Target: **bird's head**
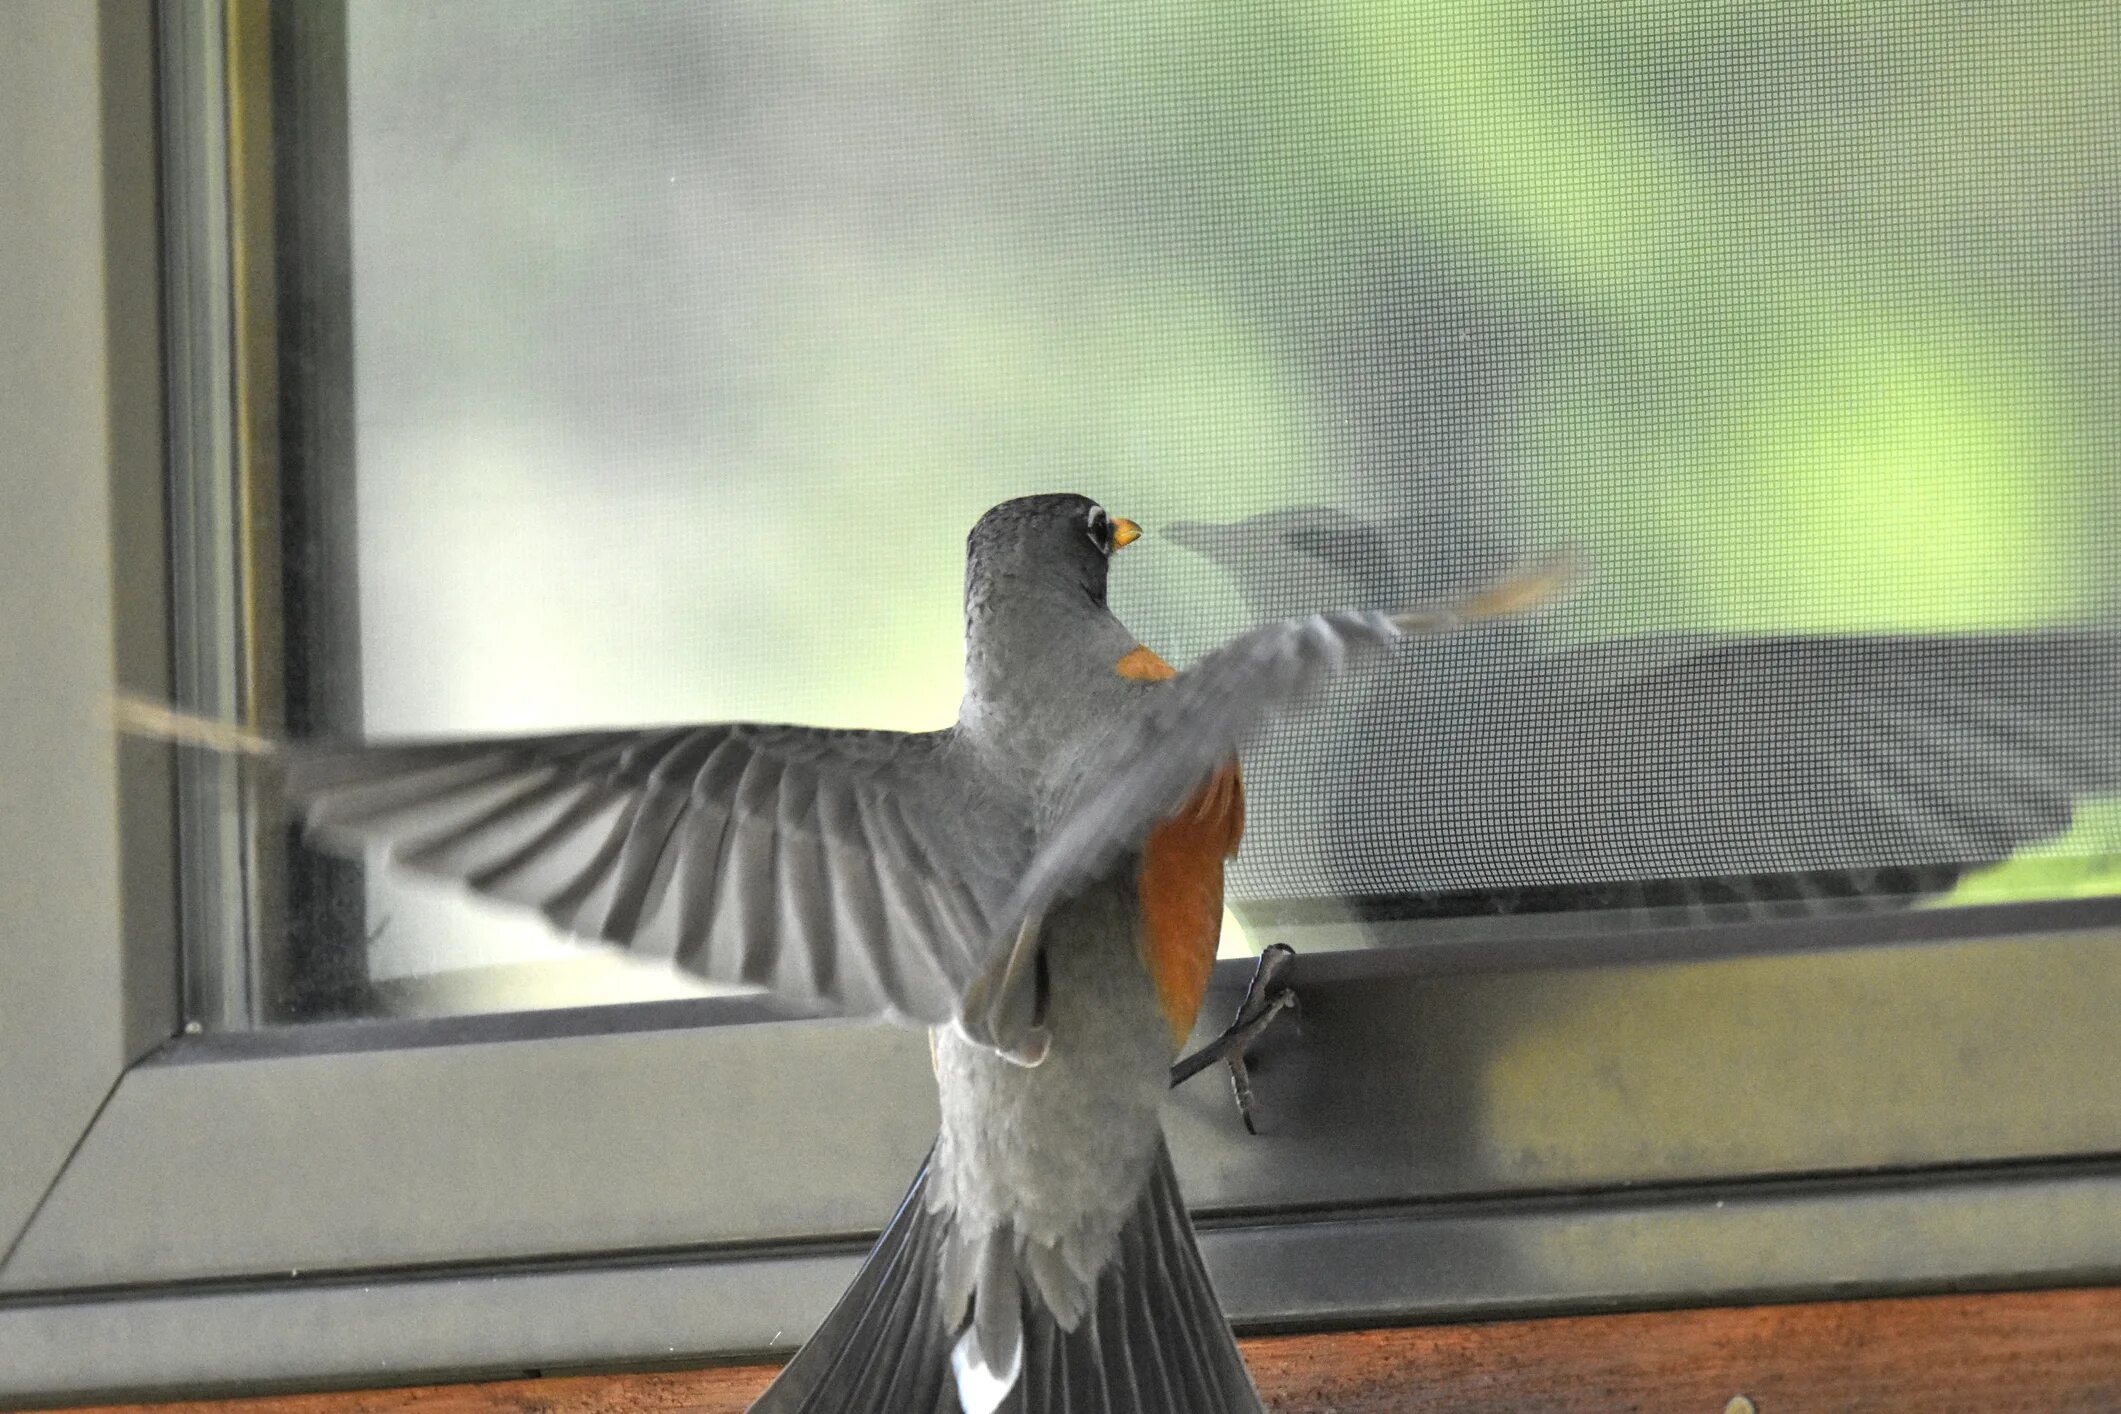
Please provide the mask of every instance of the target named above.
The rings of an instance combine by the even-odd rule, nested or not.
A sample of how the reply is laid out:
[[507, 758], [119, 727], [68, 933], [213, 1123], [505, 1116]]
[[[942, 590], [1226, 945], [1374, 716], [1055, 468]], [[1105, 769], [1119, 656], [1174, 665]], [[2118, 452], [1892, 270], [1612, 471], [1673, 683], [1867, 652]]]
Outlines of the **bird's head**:
[[981, 518], [968, 536], [967, 595], [969, 608], [1004, 581], [1020, 590], [1055, 591], [1071, 597], [1079, 592], [1101, 607], [1105, 603], [1110, 556], [1142, 535], [1135, 522], [1109, 514], [1104, 507], [1082, 495], [1069, 493], [1022, 497], [996, 505]]

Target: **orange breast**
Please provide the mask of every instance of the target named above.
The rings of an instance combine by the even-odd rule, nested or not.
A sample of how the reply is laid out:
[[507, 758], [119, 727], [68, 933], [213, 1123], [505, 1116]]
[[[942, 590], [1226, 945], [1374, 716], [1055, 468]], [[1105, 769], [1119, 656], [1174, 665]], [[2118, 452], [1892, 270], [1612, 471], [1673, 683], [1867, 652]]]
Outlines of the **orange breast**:
[[[1217, 950], [1223, 909], [1224, 861], [1237, 851], [1244, 824], [1244, 803], [1239, 765], [1233, 758], [1176, 812], [1151, 832], [1144, 846], [1138, 885], [1144, 923], [1142, 942], [1144, 957], [1175, 1044], [1182, 1044], [1194, 1024]], [[1144, 646], [1120, 659], [1115, 668], [1121, 676], [1140, 681], [1163, 681], [1175, 676], [1175, 670]]]

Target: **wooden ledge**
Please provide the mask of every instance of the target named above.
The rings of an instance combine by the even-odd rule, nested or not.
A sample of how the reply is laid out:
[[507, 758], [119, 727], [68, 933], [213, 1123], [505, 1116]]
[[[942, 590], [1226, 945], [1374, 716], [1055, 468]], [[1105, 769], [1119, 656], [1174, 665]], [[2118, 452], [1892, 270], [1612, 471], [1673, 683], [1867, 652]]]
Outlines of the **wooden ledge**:
[[[1546, 1411], [1687, 1411], [1777, 1414], [1824, 1410], [1934, 1414], [2121, 1410], [2121, 1287], [1567, 1317], [1258, 1338], [1242, 1342], [1248, 1363], [1275, 1414], [1539, 1414]], [[100, 1414], [592, 1414], [738, 1414], [772, 1377], [772, 1366], [745, 1366], [171, 1404], [105, 1406]]]

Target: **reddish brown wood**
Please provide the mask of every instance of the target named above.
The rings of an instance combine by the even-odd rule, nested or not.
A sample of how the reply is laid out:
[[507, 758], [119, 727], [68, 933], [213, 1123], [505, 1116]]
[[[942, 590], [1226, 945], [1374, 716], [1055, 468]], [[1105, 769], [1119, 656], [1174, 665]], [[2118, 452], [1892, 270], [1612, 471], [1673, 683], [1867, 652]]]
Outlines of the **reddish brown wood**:
[[[1538, 1414], [1550, 1411], [1655, 1411], [1718, 1414], [1743, 1394], [1760, 1414], [1837, 1411], [1847, 1414], [2056, 1414], [2121, 1411], [2121, 1287], [1544, 1319], [1252, 1339], [1244, 1353], [1270, 1408], [1282, 1414]], [[96, 1414], [738, 1414], [769, 1380], [771, 1367], [741, 1367], [156, 1405], [108, 1406]]]
[[1715, 1414], [1743, 1394], [1761, 1414], [1797, 1411], [1892, 1411], [1896, 1414], [2121, 1411], [2121, 1288], [1702, 1310], [1383, 1330], [1325, 1337], [1255, 1340], [1246, 1345], [1247, 1360], [1276, 1414], [1427, 1414], [1431, 1411], [1693, 1411]]

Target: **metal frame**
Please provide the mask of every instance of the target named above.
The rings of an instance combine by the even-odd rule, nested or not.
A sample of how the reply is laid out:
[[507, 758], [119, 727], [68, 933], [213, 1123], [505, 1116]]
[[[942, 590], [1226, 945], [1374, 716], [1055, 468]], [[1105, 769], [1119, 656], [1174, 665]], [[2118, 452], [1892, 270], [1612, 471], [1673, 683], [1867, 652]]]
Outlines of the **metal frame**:
[[[1256, 1085], [1267, 1133], [1247, 1139], [1211, 1082], [1180, 1092], [1167, 1123], [1232, 1313], [1247, 1329], [2121, 1278], [2121, 1082], [2110, 1021], [2121, 998], [2121, 928], [1993, 934], [2017, 909], [1896, 918], [1903, 941], [1813, 952], [1833, 931], [1799, 923], [1701, 931], [1682, 941], [1744, 955], [1604, 965], [1587, 939], [1573, 966], [1491, 971], [1416, 950], [1324, 955], [1304, 964], [1304, 1033], [1269, 1037]], [[863, 1243], [885, 1218], [934, 1129], [933, 1099], [918, 1035], [850, 1023], [785, 1021], [747, 998], [587, 1012], [331, 1026], [175, 1041], [128, 1072], [0, 1277], [0, 1388], [16, 1399], [375, 1382], [720, 1357], [790, 1347], [820, 1318]], [[1247, 969], [1223, 965], [1209, 1013], [1228, 1009]], [[2027, 924], [2084, 925], [2088, 910], [2065, 907]]]
[[[0, 797], [0, 1135], [0, 1402], [353, 1384], [570, 1367], [620, 1367], [790, 1348], [812, 1326], [899, 1195], [935, 1124], [921, 1037], [847, 1022], [787, 1022], [753, 999], [192, 1037], [178, 1035], [171, 787], [164, 752], [113, 742], [102, 710], [113, 685], [167, 692], [149, 9], [111, 0], [100, 9], [0, 6], [0, 123], [51, 199], [9, 219], [8, 258], [44, 261], [54, 276], [0, 309], [21, 335], [0, 348], [0, 436], [16, 461], [0, 484], [0, 617], [18, 651], [0, 662], [7, 789]], [[1168, 1126], [1223, 1294], [1247, 1329], [2121, 1278], [2121, 907], [2106, 902], [1562, 937], [1545, 924], [1520, 939], [1321, 955], [1302, 962], [1303, 1034], [1270, 1034], [1256, 1083], [1264, 1135], [1244, 1137], [1212, 1080], [1180, 1092]], [[1206, 1015], [1226, 1015], [1246, 968], [1224, 965]]]
[[[243, 553], [257, 507], [234, 492], [244, 448], [255, 445], [254, 428], [236, 412], [245, 395], [255, 404], [255, 376], [246, 376], [239, 351], [255, 344], [254, 331], [241, 330], [232, 278], [243, 189], [229, 118], [227, 13], [219, 4], [159, 6], [160, 142], [166, 359], [173, 695], [178, 704], [217, 720], [262, 719], [263, 647], [249, 634], [252, 570]], [[191, 954], [184, 969], [184, 1014], [206, 1026], [238, 1025], [254, 1014], [252, 941], [261, 934], [257, 880], [268, 864], [259, 854], [268, 845], [237, 763], [201, 752], [177, 758], [181, 931]]]
[[[1827, 1196], [1798, 1186], [1733, 1186], [1504, 1207], [1471, 1203], [1345, 1215], [1299, 1224], [1201, 1222], [1204, 1253], [1224, 1302], [1242, 1328], [1295, 1330], [1421, 1317], [1451, 1319], [1900, 1292], [2018, 1288], [2112, 1280], [2112, 1254], [2087, 1262], [2085, 1248], [2104, 1250], [2121, 1224], [2121, 1180], [2110, 1174], [2026, 1175], [2005, 1171], [1859, 1184]], [[645, 1254], [632, 1262], [560, 1263], [373, 1275], [347, 1280], [266, 1279], [194, 1289], [119, 1293], [79, 1305], [0, 1308], [0, 1341], [18, 1383], [51, 1399], [119, 1398], [144, 1391], [206, 1395], [369, 1386], [408, 1379], [501, 1378], [612, 1368], [688, 1365], [732, 1350], [783, 1350], [827, 1310], [861, 1259], [850, 1243], [762, 1254]], [[1643, 1254], [1689, 1253], [1657, 1300], [1641, 1296]], [[107, 1353], [93, 1373], [78, 1358], [84, 1347]]]
[[[353, 569], [351, 277], [346, 195], [343, 7], [335, 3], [272, 6], [265, 0], [169, 0], [156, 6], [162, 97], [161, 161], [170, 391], [169, 449], [175, 681], [180, 705], [220, 719], [357, 736], [357, 627]], [[255, 799], [239, 763], [192, 754], [178, 764], [188, 1016], [210, 1030], [358, 1011], [367, 987], [362, 951], [342, 936], [360, 928], [361, 867], [291, 849], [285, 819]], [[274, 83], [279, 68], [300, 74], [299, 83]]]
[[0, 251], [14, 268], [0, 287], [0, 457], [0, 619], [7, 637], [0, 678], [0, 924], [0, 1136], [0, 1266], [128, 1064], [173, 1032], [177, 1016], [170, 775], [165, 751], [113, 742], [112, 691], [167, 692], [152, 67], [144, 8], [115, 4], [0, 7], [0, 185], [35, 196], [0, 208]]

